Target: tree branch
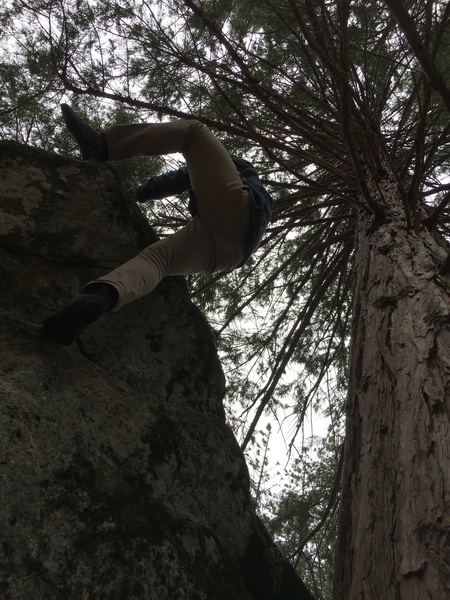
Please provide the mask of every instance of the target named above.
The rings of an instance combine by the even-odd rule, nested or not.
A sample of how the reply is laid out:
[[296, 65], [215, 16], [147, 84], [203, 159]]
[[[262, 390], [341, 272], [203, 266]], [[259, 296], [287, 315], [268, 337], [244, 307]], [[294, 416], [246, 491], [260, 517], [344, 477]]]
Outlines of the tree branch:
[[426, 75], [434, 89], [438, 92], [446, 108], [450, 113], [450, 90], [445, 81], [444, 77], [438, 70], [431, 56], [427, 50], [414, 24], [413, 20], [410, 16], [401, 0], [383, 0], [389, 11], [396, 22], [405, 35], [417, 59], [421, 65]]

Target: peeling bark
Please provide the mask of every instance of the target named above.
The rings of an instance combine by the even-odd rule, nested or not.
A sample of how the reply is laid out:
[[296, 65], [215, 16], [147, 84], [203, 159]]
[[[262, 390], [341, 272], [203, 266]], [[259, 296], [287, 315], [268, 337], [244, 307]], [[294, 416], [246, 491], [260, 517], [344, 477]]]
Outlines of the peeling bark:
[[407, 229], [399, 211], [393, 210], [390, 219], [375, 227], [363, 220], [358, 231], [355, 264], [355, 289], [344, 473], [335, 591], [336, 600], [372, 599], [377, 600], [444, 600], [450, 597], [450, 433], [449, 429], [450, 331], [449, 319], [450, 279], [439, 275], [439, 269], [446, 256], [446, 249], [424, 228], [417, 234]]

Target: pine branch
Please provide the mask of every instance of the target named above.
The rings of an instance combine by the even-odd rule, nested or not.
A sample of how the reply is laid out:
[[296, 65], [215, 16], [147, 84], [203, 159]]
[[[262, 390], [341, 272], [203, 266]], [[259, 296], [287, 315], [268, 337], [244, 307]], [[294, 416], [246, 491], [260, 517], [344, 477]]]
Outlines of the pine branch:
[[341, 487], [341, 481], [343, 468], [344, 450], [342, 446], [334, 484], [325, 510], [319, 522], [305, 538], [301, 542], [296, 550], [292, 555], [288, 557], [291, 561], [296, 556], [298, 556], [293, 566], [297, 567], [300, 559], [305, 547], [308, 543], [322, 528], [332, 513], [336, 508], [339, 491]]
[[320, 302], [323, 298], [324, 294], [339, 272], [347, 262], [350, 249], [348, 245], [343, 248], [333, 267], [330, 266], [320, 277], [307, 301], [304, 309], [291, 327], [290, 334], [286, 339], [281, 350], [278, 355], [277, 364], [274, 369], [272, 377], [255, 400], [253, 404], [258, 403], [258, 408], [245, 436], [241, 448], [245, 449], [252, 437], [258, 422], [264, 411], [272, 399], [273, 394], [303, 334]]
[[401, 0], [382, 0], [388, 8], [392, 16], [398, 24], [399, 28], [403, 31], [417, 59], [421, 65], [432, 86], [439, 94], [445, 106], [447, 111], [450, 111], [450, 90], [445, 81], [444, 77], [438, 70], [432, 58], [418, 32], [412, 19]]
[[450, 190], [444, 196], [440, 203], [438, 205], [431, 213], [428, 217], [423, 220], [423, 225], [430, 228], [434, 227], [438, 222], [440, 216], [446, 208], [450, 203]]

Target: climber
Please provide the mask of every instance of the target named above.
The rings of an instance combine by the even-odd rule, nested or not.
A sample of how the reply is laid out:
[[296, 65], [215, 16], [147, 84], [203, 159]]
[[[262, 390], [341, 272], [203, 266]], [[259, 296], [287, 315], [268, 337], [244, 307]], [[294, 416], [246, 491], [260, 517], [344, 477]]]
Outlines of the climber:
[[190, 191], [189, 210], [193, 218], [181, 230], [147, 247], [134, 258], [109, 273], [87, 284], [81, 293], [65, 306], [43, 322], [43, 329], [47, 337], [64, 345], [70, 345], [85, 328], [110, 310], [116, 311], [126, 304], [151, 292], [165, 276], [229, 271], [244, 264], [258, 246], [271, 216], [272, 200], [251, 164], [243, 159], [229, 154], [220, 142], [206, 126], [195, 120], [184, 120], [165, 123], [115, 125], [102, 132], [97, 132], [86, 123], [67, 105], [61, 107], [66, 126], [78, 143], [83, 159], [118, 160], [140, 155], [159, 155], [182, 152], [187, 166], [153, 178], [130, 192], [139, 203]]

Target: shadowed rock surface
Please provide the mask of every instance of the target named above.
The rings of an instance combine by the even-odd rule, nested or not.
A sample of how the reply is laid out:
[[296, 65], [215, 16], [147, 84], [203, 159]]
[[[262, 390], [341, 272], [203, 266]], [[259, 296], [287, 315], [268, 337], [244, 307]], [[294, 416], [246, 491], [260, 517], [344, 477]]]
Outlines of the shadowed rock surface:
[[182, 278], [168, 278], [151, 295], [110, 314], [86, 330], [78, 343], [64, 348], [41, 337], [41, 321], [64, 304], [87, 282], [132, 257], [157, 237], [123, 188], [113, 167], [70, 159], [10, 142], [0, 142], [0, 480], [0, 598], [17, 600], [145, 599], [156, 600], [304, 600], [312, 598], [266, 533], [252, 509], [246, 465], [235, 438], [225, 422], [222, 403], [224, 380], [210, 331], [199, 310], [190, 301]]

